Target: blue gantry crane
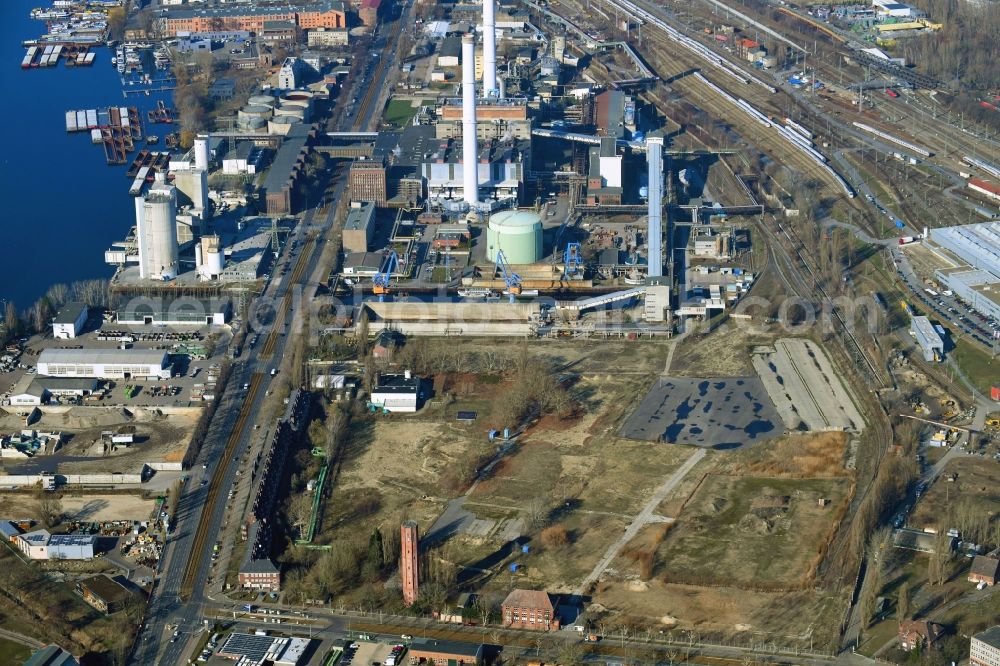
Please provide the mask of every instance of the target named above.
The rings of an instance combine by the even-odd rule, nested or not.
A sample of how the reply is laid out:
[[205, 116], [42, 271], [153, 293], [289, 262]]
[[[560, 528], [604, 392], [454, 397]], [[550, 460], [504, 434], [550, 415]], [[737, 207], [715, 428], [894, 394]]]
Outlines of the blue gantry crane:
[[510, 267], [502, 250], [498, 250], [496, 256], [496, 270], [500, 272], [504, 280], [506, 288], [504, 292], [508, 294], [511, 304], [515, 301], [516, 296], [521, 294], [522, 288], [521, 286], [522, 280], [521, 276], [514, 272]]
[[377, 295], [379, 302], [383, 302], [385, 298], [390, 292], [390, 284], [392, 273], [398, 268], [399, 262], [398, 254], [393, 249], [373, 279], [373, 293]]
[[571, 242], [567, 244], [564, 254], [564, 266], [563, 279], [568, 279], [578, 274], [582, 269], [581, 243], [575, 242]]

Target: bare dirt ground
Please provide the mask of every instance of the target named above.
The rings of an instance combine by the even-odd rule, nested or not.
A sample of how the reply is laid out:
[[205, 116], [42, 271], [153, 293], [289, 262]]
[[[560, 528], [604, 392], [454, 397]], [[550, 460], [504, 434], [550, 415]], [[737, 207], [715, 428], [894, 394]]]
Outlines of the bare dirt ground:
[[631, 582], [608, 582], [600, 584], [594, 596], [595, 600], [614, 614], [633, 618], [668, 632], [675, 630], [693, 630], [731, 637], [745, 636], [749, 632], [765, 633], [778, 644], [807, 647], [811, 643], [818, 646], [835, 639], [845, 599], [819, 591], [809, 590], [785, 593], [764, 593], [725, 587], [702, 587], [664, 583], [658, 579], [642, 584]]
[[[918, 502], [908, 521], [908, 526], [920, 529], [927, 527], [936, 527], [942, 520], [955, 512], [966, 511], [973, 516], [991, 516], [1000, 512], [1000, 464], [988, 458], [970, 457], [961, 457], [950, 461], [941, 476]], [[953, 474], [957, 475], [955, 481], [948, 482], [947, 478]]]
[[[31, 428], [40, 431], [60, 431], [69, 439], [54, 456], [37, 456], [28, 460], [5, 460], [2, 468], [14, 474], [20, 466], [57, 462], [59, 473], [135, 472], [141, 469], [143, 463], [157, 461], [176, 462], [182, 460], [189, 444], [192, 431], [201, 413], [201, 408], [172, 410], [168, 415], [156, 409], [132, 408], [74, 407], [62, 413], [45, 412], [39, 421], [32, 424]], [[115, 430], [122, 426], [134, 427], [137, 440], [131, 447], [121, 447], [113, 452], [103, 453], [100, 441], [102, 432]], [[0, 432], [16, 432], [24, 428], [23, 418], [5, 413], [0, 418]]]
[[750, 327], [736, 324], [730, 321], [708, 334], [696, 333], [690, 334], [681, 340], [678, 348], [675, 352], [669, 374], [680, 376], [711, 377], [734, 376], [749, 376], [755, 374], [751, 363], [750, 352], [754, 346], [772, 343], [776, 336], [756, 332]]
[[[62, 508], [66, 521], [88, 521], [145, 520], [149, 518], [155, 506], [155, 500], [142, 498], [137, 495], [125, 494], [96, 494], [78, 495], [62, 494], [61, 499]], [[36, 517], [38, 513], [37, 500], [30, 495], [21, 493], [0, 494], [0, 501], [5, 506], [4, 515], [9, 518]]]
[[[671, 582], [711, 585], [728, 584], [760, 588], [782, 588], [809, 583], [846, 497], [851, 482], [845, 479], [783, 479], [711, 475], [701, 485], [677, 520], [658, 552], [658, 563], [654, 572]], [[829, 502], [824, 506], [819, 505], [822, 498]]]
[[365, 522], [372, 525], [397, 525], [402, 519], [413, 519], [425, 527], [432, 522], [450, 496], [442, 487], [441, 479], [452, 461], [473, 444], [464, 430], [445, 423], [393, 417], [375, 422], [369, 432], [355, 438], [348, 446], [341, 471], [334, 483], [332, 495], [325, 502], [323, 538], [335, 537], [341, 528], [337, 524], [340, 519], [359, 513], [365, 517]]
[[[648, 375], [587, 374], [580, 376], [572, 391], [586, 407], [581, 417], [568, 423], [546, 418], [524, 436], [517, 447], [474, 492], [466, 508], [480, 512], [480, 504], [506, 508], [509, 513], [524, 516], [532, 551], [517, 558], [525, 579], [555, 591], [570, 591], [592, 568], [639, 511], [659, 484], [691, 453], [682, 448], [631, 441], [616, 436], [617, 429], [625, 413], [646, 388]], [[547, 528], [564, 529], [568, 537], [565, 544], [548, 544], [542, 531]]]

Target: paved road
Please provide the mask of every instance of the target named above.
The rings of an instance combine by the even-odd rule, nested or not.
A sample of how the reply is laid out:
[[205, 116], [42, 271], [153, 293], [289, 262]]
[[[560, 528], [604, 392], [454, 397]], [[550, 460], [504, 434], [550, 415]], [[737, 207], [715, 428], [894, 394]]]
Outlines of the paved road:
[[[184, 663], [192, 648], [192, 639], [201, 629], [202, 612], [210, 569], [209, 564], [213, 539], [205, 540], [203, 553], [192, 552], [199, 521], [207, 520], [210, 533], [217, 534], [221, 532], [228, 492], [236, 482], [236, 469], [254, 434], [251, 418], [239, 438], [233, 458], [225, 469], [217, 469], [214, 463], [220, 459], [245, 401], [242, 385], [250, 382], [254, 373], [261, 373], [261, 385], [251, 406], [252, 413], [260, 413], [272, 381], [269, 372], [280, 360], [293, 335], [279, 337], [272, 357], [266, 361], [259, 360], [254, 349], [245, 350], [243, 358], [234, 364], [226, 393], [222, 397], [204, 444], [177, 507], [175, 532], [166, 544], [160, 566], [160, 573], [152, 594], [145, 622], [138, 638], [130, 663], [146, 665]], [[326, 219], [321, 221], [318, 235], [304, 273], [306, 288], [297, 304], [299, 313], [315, 291], [318, 266], [333, 219], [333, 207]], [[299, 287], [291, 284], [290, 271], [287, 277], [276, 274], [257, 302], [279, 303], [289, 291]], [[307, 228], [316, 230], [315, 219], [319, 207], [305, 210], [284, 249], [286, 259], [295, 240], [302, 246]], [[189, 560], [200, 561], [193, 597], [184, 603], [179, 597], [181, 582]], [[364, 118], [354, 118], [346, 114], [339, 115], [338, 130], [349, 130], [355, 122], [364, 127], [369, 126], [382, 110], [382, 104], [372, 104]], [[216, 506], [205, 508], [205, 500], [211, 475], [221, 475], [221, 486]], [[357, 80], [354, 85], [375, 85], [382, 89], [394, 63], [398, 45], [392, 48], [380, 81]], [[345, 187], [347, 170], [342, 170], [333, 197], [334, 204], [341, 199]], [[176, 625], [181, 638], [169, 642], [171, 631], [168, 626]], [[400, 20], [406, 21], [412, 5], [406, 2]]]
[[653, 494], [648, 502], [632, 521], [621, 537], [609, 547], [602, 558], [574, 591], [574, 595], [582, 595], [592, 583], [596, 581], [626, 544], [634, 538], [643, 527], [652, 521], [655, 510], [663, 502], [666, 497], [707, 453], [705, 448], [697, 448], [683, 465], [674, 472]]

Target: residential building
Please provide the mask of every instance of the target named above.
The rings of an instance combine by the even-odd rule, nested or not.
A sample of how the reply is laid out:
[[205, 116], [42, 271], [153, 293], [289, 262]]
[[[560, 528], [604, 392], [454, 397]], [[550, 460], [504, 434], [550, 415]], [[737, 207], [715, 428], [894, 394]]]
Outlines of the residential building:
[[103, 613], [110, 614], [122, 609], [133, 596], [132, 590], [113, 578], [106, 575], [99, 575], [77, 582], [76, 590], [87, 603]]
[[162, 350], [126, 349], [68, 349], [50, 348], [44, 350], [39, 354], [37, 362], [37, 374], [43, 376], [72, 377], [90, 377], [104, 379], [121, 379], [144, 378], [157, 380], [170, 378], [172, 366], [167, 352]]
[[899, 623], [898, 638], [900, 648], [905, 651], [933, 649], [941, 634], [939, 626], [930, 622], [919, 620], [905, 621]]
[[242, 30], [258, 33], [263, 32], [265, 22], [276, 21], [285, 21], [293, 23], [300, 30], [319, 28], [346, 28], [346, 16], [344, 3], [339, 0], [330, 0], [307, 5], [297, 6], [287, 4], [283, 5], [261, 6], [256, 5], [242, 6], [219, 5], [193, 9], [170, 10], [158, 19], [158, 29], [163, 37], [174, 37], [180, 32], [203, 32], [227, 30]]
[[504, 626], [520, 629], [539, 630], [547, 631], [559, 629], [559, 621], [555, 616], [554, 607], [548, 593], [544, 591], [514, 589], [501, 604], [501, 612], [502, 622]]
[[1000, 666], [1000, 626], [993, 626], [973, 636], [970, 642], [970, 651], [969, 666]]
[[400, 569], [402, 583], [404, 604], [409, 607], [417, 600], [419, 584], [418, 553], [419, 545], [418, 527], [415, 521], [406, 521], [401, 526], [401, 546]]
[[417, 411], [419, 387], [419, 378], [413, 377], [408, 371], [403, 375], [382, 375], [377, 384], [372, 390], [370, 397], [370, 404], [379, 407], [388, 412], [412, 413]]
[[348, 46], [349, 42], [349, 30], [346, 28], [317, 28], [307, 32], [307, 45], [309, 48], [320, 47], [333, 47]]
[[342, 243], [345, 252], [367, 252], [373, 236], [375, 226], [374, 217], [375, 205], [371, 203], [352, 202], [345, 221], [342, 236]]
[[85, 303], [79, 302], [71, 302], [64, 305], [52, 322], [53, 332], [53, 337], [59, 339], [71, 339], [80, 334], [86, 322], [89, 315], [88, 307]]
[[979, 583], [984, 583], [988, 586], [996, 585], [998, 574], [1000, 570], [1000, 561], [996, 552], [988, 555], [976, 555], [972, 563], [968, 577], [968, 582]]
[[363, 201], [372, 202], [376, 205], [382, 207], [386, 205], [387, 197], [387, 175], [385, 162], [381, 159], [363, 159], [352, 162], [349, 174], [349, 189], [351, 201]]
[[411, 643], [409, 647], [409, 658], [419, 664], [425, 664], [429, 666], [459, 666], [478, 665], [483, 662], [483, 644], [438, 640], [430, 640]]
[[260, 41], [267, 44], [272, 45], [286, 46], [295, 44], [298, 40], [298, 29], [294, 21], [282, 20], [264, 21], [262, 30], [258, 35]]
[[382, 329], [376, 336], [372, 349], [372, 356], [375, 358], [389, 358], [392, 354], [394, 350], [401, 346], [404, 335], [391, 329]]
[[281, 578], [279, 569], [268, 557], [260, 559], [246, 559], [238, 571], [238, 579], [240, 586], [246, 589], [263, 590], [276, 592], [280, 591]]

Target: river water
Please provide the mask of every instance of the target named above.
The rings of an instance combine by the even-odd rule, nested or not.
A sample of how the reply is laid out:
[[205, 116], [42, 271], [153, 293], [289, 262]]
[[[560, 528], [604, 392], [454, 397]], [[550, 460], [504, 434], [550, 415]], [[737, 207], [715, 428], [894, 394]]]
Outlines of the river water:
[[[0, 301], [12, 300], [21, 311], [29, 306], [54, 283], [110, 277], [113, 268], [103, 263], [103, 252], [113, 241], [121, 239], [134, 222], [134, 210], [124, 166], [107, 166], [102, 145], [92, 145], [88, 132], [66, 133], [64, 112], [74, 109], [93, 109], [111, 106], [138, 106], [144, 119], [145, 110], [155, 105], [156, 95], [125, 95], [118, 72], [111, 64], [112, 51], [98, 47], [93, 67], [66, 67], [62, 59], [57, 67], [22, 70], [20, 65], [25, 53], [22, 40], [35, 38], [45, 32], [45, 25], [29, 17], [30, 8], [44, 4], [44, 0], [1, 0], [0, 5], [0, 229]], [[161, 136], [160, 150], [169, 125], [146, 125], [147, 132]]]

